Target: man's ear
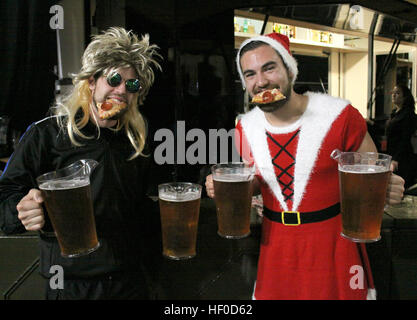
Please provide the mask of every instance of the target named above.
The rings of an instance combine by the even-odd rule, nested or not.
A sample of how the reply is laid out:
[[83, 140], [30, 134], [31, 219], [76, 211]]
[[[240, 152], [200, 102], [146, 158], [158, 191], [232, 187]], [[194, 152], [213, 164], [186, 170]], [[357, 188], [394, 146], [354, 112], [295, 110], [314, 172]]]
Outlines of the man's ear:
[[288, 70], [288, 71], [287, 75], [288, 73], [288, 78], [290, 83], [293, 83], [294, 77], [294, 75], [292, 71], [290, 70]]

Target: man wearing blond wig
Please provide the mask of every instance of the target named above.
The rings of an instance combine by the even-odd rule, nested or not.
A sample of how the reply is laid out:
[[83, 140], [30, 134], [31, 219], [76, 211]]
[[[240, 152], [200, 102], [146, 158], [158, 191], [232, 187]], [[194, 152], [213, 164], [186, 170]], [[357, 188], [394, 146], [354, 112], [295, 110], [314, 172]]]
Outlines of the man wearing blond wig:
[[[143, 266], [145, 239], [141, 230], [147, 229], [147, 213], [152, 203], [145, 195], [148, 166], [150, 159], [146, 142], [147, 134], [146, 123], [139, 110], [154, 80], [154, 71], [159, 69], [157, 47], [149, 43], [149, 36], [145, 35], [140, 39], [133, 33], [121, 28], [110, 28], [105, 32], [94, 37], [82, 56], [82, 69], [73, 79], [74, 88], [68, 96], [58, 99], [51, 109], [51, 116], [32, 124], [23, 136], [16, 150], [10, 159], [0, 181], [0, 229], [7, 234], [22, 233], [26, 231], [38, 231], [40, 236], [40, 273], [46, 280], [46, 299], [149, 299], [148, 281]], [[59, 246], [44, 203], [44, 199], [36, 183], [36, 176], [63, 168], [81, 159], [94, 159], [99, 163], [90, 176], [97, 236], [101, 247], [88, 255], [75, 258], [61, 257]], [[61, 266], [63, 271], [63, 285], [51, 285], [51, 266]]]

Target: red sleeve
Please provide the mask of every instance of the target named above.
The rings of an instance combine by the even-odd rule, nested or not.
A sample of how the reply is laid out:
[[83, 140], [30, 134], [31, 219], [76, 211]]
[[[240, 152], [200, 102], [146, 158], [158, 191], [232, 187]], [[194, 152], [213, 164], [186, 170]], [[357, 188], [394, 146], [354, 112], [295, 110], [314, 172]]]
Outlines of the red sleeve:
[[254, 162], [252, 154], [250, 148], [249, 142], [248, 142], [243, 130], [241, 123], [241, 121], [239, 121], [236, 126], [235, 135], [235, 146], [239, 154], [245, 162], [247, 162], [251, 164]]
[[343, 151], [350, 151], [354, 152], [358, 150], [362, 143], [367, 131], [367, 126], [365, 120], [358, 110], [351, 105], [348, 105], [345, 109], [342, 114], [345, 118], [343, 132]]

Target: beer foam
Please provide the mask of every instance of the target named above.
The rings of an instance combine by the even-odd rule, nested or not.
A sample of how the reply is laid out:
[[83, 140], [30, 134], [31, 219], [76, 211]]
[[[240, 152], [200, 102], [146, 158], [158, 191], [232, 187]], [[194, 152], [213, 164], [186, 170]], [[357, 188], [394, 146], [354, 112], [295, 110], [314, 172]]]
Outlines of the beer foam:
[[385, 167], [381, 166], [373, 165], [359, 164], [355, 164], [357, 165], [347, 165], [339, 166], [339, 171], [343, 172], [354, 173], [367, 174], [376, 173], [380, 173], [389, 171], [389, 169]]
[[40, 189], [45, 190], [62, 190], [73, 189], [83, 187], [87, 185], [89, 185], [89, 179], [72, 179], [74, 180], [66, 181], [59, 181], [61, 180], [49, 181], [45, 182], [40, 185], [39, 186]]
[[249, 181], [253, 179], [253, 175], [251, 174], [247, 174], [241, 173], [239, 174], [224, 174], [220, 176], [217, 176], [213, 175], [213, 180], [221, 182], [240, 182]]
[[196, 191], [195, 192], [179, 193], [172, 192], [166, 191], [167, 192], [160, 193], [159, 196], [160, 199], [166, 201], [177, 202], [181, 202], [192, 201], [200, 198], [200, 192]]

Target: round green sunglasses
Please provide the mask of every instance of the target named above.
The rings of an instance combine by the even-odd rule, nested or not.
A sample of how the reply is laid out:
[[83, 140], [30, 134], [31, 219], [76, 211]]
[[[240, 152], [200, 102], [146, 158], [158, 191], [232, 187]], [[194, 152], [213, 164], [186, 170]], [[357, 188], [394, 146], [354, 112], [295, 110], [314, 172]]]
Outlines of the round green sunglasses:
[[[131, 93], [135, 93], [139, 91], [140, 87], [140, 84], [139, 79], [129, 79], [125, 81], [126, 90]], [[107, 80], [108, 84], [112, 87], [116, 87], [119, 86], [122, 81], [122, 78], [120, 74], [116, 72], [115, 72], [107, 76]]]

